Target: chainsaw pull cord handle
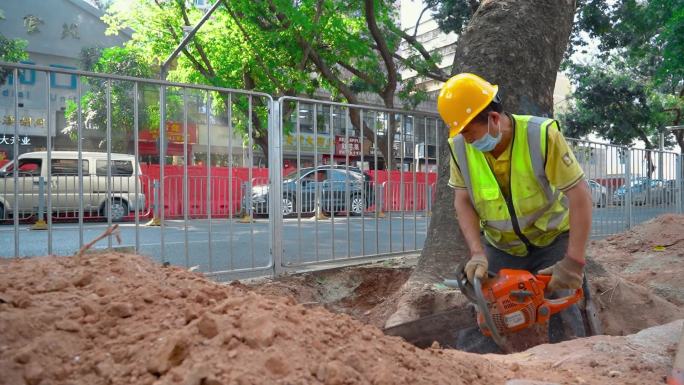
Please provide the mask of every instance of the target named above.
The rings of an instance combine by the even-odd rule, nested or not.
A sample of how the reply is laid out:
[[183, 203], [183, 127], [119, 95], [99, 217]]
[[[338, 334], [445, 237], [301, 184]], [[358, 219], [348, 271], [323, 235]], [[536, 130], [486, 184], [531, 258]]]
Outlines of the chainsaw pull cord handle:
[[492, 338], [498, 346], [505, 346], [506, 342], [504, 338], [499, 334], [498, 330], [495, 325], [490, 312], [487, 306], [482, 289], [482, 282], [478, 277], [474, 277], [474, 283], [473, 283], [475, 294], [476, 304], [484, 318], [486, 324], [490, 331]]
[[[551, 299], [545, 298], [545, 302], [548, 307], [550, 311], [550, 315], [557, 313], [580, 301], [583, 298], [584, 292], [581, 286], [571, 295], [555, 299]], [[534, 275], [538, 280], [544, 284], [544, 291], [549, 283], [552, 277], [551, 275]]]

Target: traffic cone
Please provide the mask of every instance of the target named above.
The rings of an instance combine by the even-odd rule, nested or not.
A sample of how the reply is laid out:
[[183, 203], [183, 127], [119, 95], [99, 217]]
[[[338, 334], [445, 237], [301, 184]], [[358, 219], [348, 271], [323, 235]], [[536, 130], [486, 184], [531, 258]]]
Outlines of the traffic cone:
[[37, 220], [31, 227], [31, 230], [47, 230], [48, 228], [47, 224], [43, 218], [42, 217], [38, 219]]
[[155, 215], [152, 219], [145, 224], [145, 226], [161, 226], [161, 222], [160, 218]]
[[314, 218], [317, 220], [326, 220], [331, 218], [325, 214], [322, 209], [320, 203], [316, 205], [316, 208]]
[[249, 210], [245, 209], [245, 207], [241, 207], [240, 213], [240, 217], [237, 222], [240, 223], [250, 223], [254, 222], [253, 216], [251, 214]]

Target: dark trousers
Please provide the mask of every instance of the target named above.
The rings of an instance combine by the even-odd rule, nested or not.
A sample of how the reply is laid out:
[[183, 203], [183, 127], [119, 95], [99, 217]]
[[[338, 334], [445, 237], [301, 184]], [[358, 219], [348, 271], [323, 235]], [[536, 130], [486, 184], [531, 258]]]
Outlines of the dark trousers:
[[[492, 246], [483, 238], [483, 242], [489, 265], [489, 272], [496, 274], [503, 268], [527, 270], [535, 274], [540, 270], [550, 266], [561, 260], [565, 256], [569, 240], [569, 233], [567, 232], [559, 235], [553, 243], [548, 246], [531, 250], [528, 256], [524, 257], [513, 256]], [[549, 338], [552, 343], [585, 336], [585, 330], [582, 315], [577, 305], [575, 304], [552, 316], [549, 323]], [[571, 295], [573, 291], [567, 290], [563, 290], [550, 293], [549, 298], [559, 298]]]

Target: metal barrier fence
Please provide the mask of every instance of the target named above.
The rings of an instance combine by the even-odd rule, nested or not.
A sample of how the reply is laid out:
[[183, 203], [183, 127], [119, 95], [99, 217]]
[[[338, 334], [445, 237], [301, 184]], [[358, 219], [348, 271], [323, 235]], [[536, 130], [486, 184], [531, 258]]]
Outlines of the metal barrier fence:
[[594, 208], [593, 215], [592, 236], [596, 238], [618, 233], [630, 228], [634, 225], [665, 213], [682, 213], [682, 188], [684, 182], [682, 176], [682, 155], [668, 151], [639, 149], [621, 146], [570, 139], [568, 141], [574, 154], [584, 171], [591, 190]]
[[[270, 225], [251, 222], [240, 226], [230, 219], [232, 212], [240, 209], [239, 176], [251, 179], [255, 155], [253, 137], [273, 130], [273, 120], [268, 116], [274, 102], [269, 95], [253, 92], [30, 65], [1, 63], [8, 76], [3, 77], [0, 105], [3, 115], [0, 137], [0, 150], [12, 163], [0, 178], [0, 215], [11, 226], [0, 226], [0, 255], [18, 257], [52, 254], [71, 255], [114, 222], [122, 221], [120, 228], [123, 245], [117, 245], [113, 236], [108, 237], [101, 247], [124, 247], [172, 264], [198, 267], [205, 272], [273, 272], [273, 260], [269, 251]], [[212, 165], [225, 165], [225, 174], [214, 175]], [[150, 163], [160, 165], [150, 173], [142, 174], [141, 169], [150, 170]], [[242, 146], [242, 132], [250, 136], [249, 144]], [[40, 210], [47, 214], [43, 225], [38, 219]], [[236, 169], [239, 158], [245, 160], [242, 170]], [[204, 169], [201, 176], [192, 175], [198, 167]], [[85, 105], [98, 107], [85, 114]]]
[[[0, 175], [0, 252], [3, 258], [74, 253], [114, 222], [119, 222], [123, 245], [117, 245], [110, 236], [100, 247], [123, 247], [173, 265], [193, 266], [210, 275], [232, 278], [260, 275], [419, 251], [426, 237], [433, 203], [439, 154], [441, 120], [434, 114], [288, 97], [275, 101], [267, 94], [22, 64], [0, 63], [12, 72], [0, 89], [0, 110], [4, 108], [0, 148], [13, 162]], [[636, 149], [569, 139], [569, 143], [585, 171], [595, 204], [592, 236], [598, 237], [612, 234], [664, 212], [682, 212], [682, 156], [670, 152]], [[63, 76], [76, 87], [66, 97], [66, 129], [57, 133], [57, 116], [64, 113], [55, 86]], [[85, 102], [102, 107], [84, 117]], [[27, 152], [23, 146], [33, 140], [42, 150]]]
[[[283, 97], [276, 103], [278, 124], [282, 129], [269, 137], [273, 144], [269, 167], [278, 170], [286, 161], [298, 170], [288, 175], [272, 175], [267, 195], [263, 189], [256, 188], [251, 196], [253, 202], [262, 203], [270, 196], [283, 197], [272, 201], [271, 209], [285, 216], [270, 217], [275, 227], [273, 250], [276, 265], [289, 270], [311, 265], [390, 255], [420, 250], [426, 237], [429, 218], [428, 204], [417, 205], [418, 200], [430, 196], [428, 178], [432, 184], [437, 177], [428, 172], [438, 164], [437, 151], [441, 121], [435, 114], [385, 109], [363, 105], [354, 105], [301, 98]], [[385, 168], [394, 169], [396, 164], [400, 171], [382, 172]]]

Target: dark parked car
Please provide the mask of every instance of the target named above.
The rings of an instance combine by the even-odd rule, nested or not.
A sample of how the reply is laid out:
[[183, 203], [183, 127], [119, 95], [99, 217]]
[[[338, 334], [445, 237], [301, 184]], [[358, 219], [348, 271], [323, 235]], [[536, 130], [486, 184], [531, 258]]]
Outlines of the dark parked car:
[[[676, 196], [679, 191], [679, 187], [677, 181], [673, 180], [669, 180], [665, 181], [657, 179], [650, 179], [641, 177], [633, 179], [629, 187], [632, 196], [631, 198], [634, 205], [647, 205], [670, 204], [676, 202]], [[615, 204], [622, 205], [626, 199], [627, 187], [623, 185], [616, 190], [613, 196], [613, 201]]]
[[[302, 168], [283, 177], [282, 196], [282, 205], [283, 215], [288, 215], [296, 213], [313, 213], [316, 209], [317, 201], [320, 201], [322, 211], [327, 213], [336, 212], [347, 212], [351, 215], [360, 215], [374, 203], [374, 188], [370, 175], [355, 167], [333, 166], [320, 166], [316, 168]], [[268, 207], [270, 188], [267, 184], [252, 187], [252, 208], [254, 214], [268, 214]]]

